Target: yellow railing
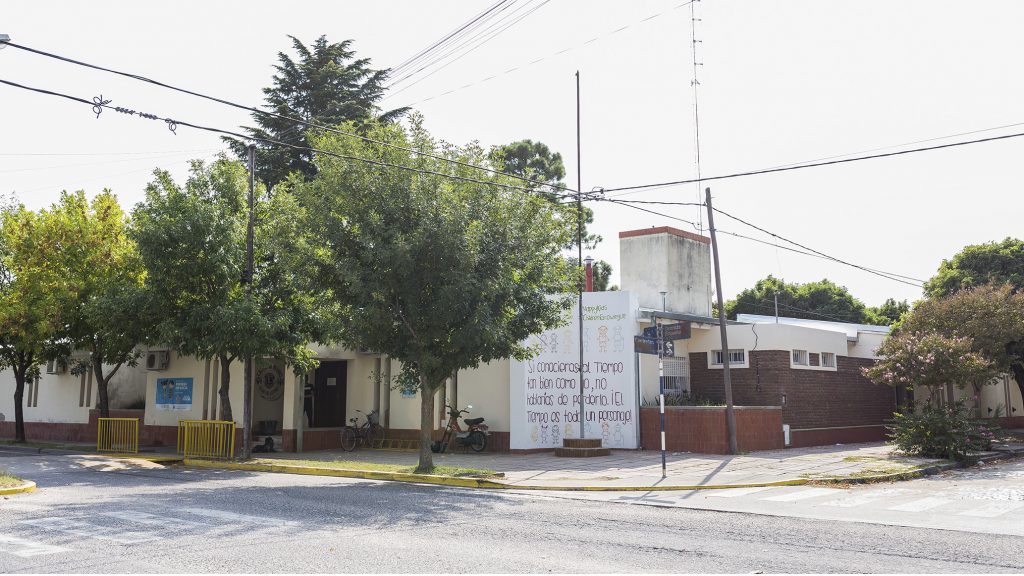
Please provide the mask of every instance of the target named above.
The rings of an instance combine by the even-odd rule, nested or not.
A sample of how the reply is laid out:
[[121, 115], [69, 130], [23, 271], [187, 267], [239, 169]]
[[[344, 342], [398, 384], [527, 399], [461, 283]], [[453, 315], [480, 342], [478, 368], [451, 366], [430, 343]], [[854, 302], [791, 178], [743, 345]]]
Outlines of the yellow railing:
[[138, 453], [138, 418], [98, 418], [97, 452]]
[[185, 457], [216, 458], [232, 458], [234, 454], [235, 438], [235, 423], [231, 421], [191, 420], [179, 420], [178, 431], [177, 451]]

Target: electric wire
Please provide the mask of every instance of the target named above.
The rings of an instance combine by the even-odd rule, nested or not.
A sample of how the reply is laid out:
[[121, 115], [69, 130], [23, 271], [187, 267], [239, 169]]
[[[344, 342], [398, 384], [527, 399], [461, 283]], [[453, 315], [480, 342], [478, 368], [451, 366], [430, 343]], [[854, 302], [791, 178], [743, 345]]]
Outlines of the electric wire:
[[482, 19], [509, 0], [500, 0], [451, 32], [450, 32], [441, 39], [433, 43], [390, 69], [390, 73], [396, 73], [417, 62], [425, 56], [447, 42], [452, 38]]
[[[673, 11], [689, 5], [696, 0], [688, 0], [669, 9], [649, 16], [592, 38], [576, 45], [570, 46], [528, 62], [513, 67], [492, 75], [434, 95], [414, 101], [402, 107], [403, 108], [440, 98], [526, 68], [541, 62], [578, 49], [597, 41], [626, 30], [632, 27], [657, 18]], [[388, 100], [393, 94], [384, 95], [383, 100]]]
[[[1024, 132], [1018, 132], [1009, 134], [956, 142], [938, 145], [857, 157], [775, 168], [748, 171], [722, 175], [705, 177], [699, 179], [689, 179], [658, 183], [611, 188], [606, 188], [604, 192], [617, 192], [652, 189], [663, 187], [743, 177], [834, 165], [890, 157], [957, 147], [975, 144], [1005, 140], [1024, 136]], [[612, 198], [624, 195], [620, 194]]]
[[[449, 163], [498, 175], [502, 175], [536, 185], [566, 191], [576, 192], [565, 185], [546, 183], [482, 166], [472, 164], [403, 146], [381, 141], [321, 124], [252, 107], [157, 81], [140, 75], [112, 69], [14, 43], [9, 41], [6, 45], [46, 57], [126, 77], [243, 110], [301, 124], [316, 129], [349, 137]], [[80, 101], [93, 105], [93, 103], [79, 98], [41, 89], [31, 89], [38, 92]], [[255, 139], [249, 136], [235, 135], [240, 138]]]
[[[267, 138], [246, 135], [223, 129], [190, 123], [185, 121], [146, 114], [146, 118], [165, 122], [170, 126], [184, 126], [199, 130], [231, 136], [246, 140], [288, 147], [293, 149], [312, 152], [341, 159], [361, 162], [382, 167], [393, 168], [423, 174], [429, 174], [456, 180], [521, 191], [532, 194], [543, 194], [563, 198], [576, 196], [551, 192], [539, 192], [534, 189], [487, 181], [401, 165], [388, 162], [341, 154], [311, 147], [300, 146]], [[110, 106], [108, 102], [99, 98], [93, 101], [62, 93], [44, 89], [31, 87], [0, 78], [0, 83], [35, 92], [58, 97], [89, 105], [95, 113], [98, 109], [108, 109], [124, 113], [136, 114], [136, 112], [118, 107]]]
[[[533, 7], [507, 24], [487, 35], [489, 28], [482, 31], [480, 35], [471, 38], [461, 45], [457, 46], [431, 63], [417, 71], [395, 82], [393, 86], [413, 76], [421, 70], [438, 63], [479, 37], [479, 41], [460, 54], [416, 80], [395, 91], [391, 95], [396, 95], [403, 92], [427, 79], [473, 52], [477, 49], [546, 5], [551, 0], [544, 0], [539, 4]], [[491, 27], [501, 25], [500, 21]]]

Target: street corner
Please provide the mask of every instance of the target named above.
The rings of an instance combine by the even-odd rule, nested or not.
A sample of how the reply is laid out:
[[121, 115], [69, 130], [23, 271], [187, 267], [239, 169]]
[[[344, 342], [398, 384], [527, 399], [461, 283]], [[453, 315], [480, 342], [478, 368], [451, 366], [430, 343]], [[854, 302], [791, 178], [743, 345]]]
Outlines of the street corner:
[[36, 482], [26, 480], [21, 483], [13, 486], [5, 487], [0, 487], [0, 496], [6, 497], [12, 495], [31, 492], [35, 491], [37, 487]]

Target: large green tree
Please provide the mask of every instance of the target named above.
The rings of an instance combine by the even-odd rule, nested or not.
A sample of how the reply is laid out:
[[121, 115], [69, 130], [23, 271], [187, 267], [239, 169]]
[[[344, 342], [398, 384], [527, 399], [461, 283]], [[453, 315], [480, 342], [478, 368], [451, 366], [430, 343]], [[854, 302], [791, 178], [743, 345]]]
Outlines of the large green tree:
[[[561, 323], [569, 300], [553, 296], [574, 290], [579, 279], [560, 252], [574, 234], [574, 218], [562, 207], [537, 194], [499, 187], [521, 182], [431, 158], [327, 134], [316, 140], [318, 147], [339, 153], [489, 181], [483, 184], [326, 157], [318, 158], [320, 171], [316, 180], [302, 188], [310, 226], [323, 250], [320, 269], [321, 281], [346, 310], [339, 322], [344, 328], [343, 339], [350, 347], [372, 349], [400, 361], [421, 395], [419, 471], [434, 468], [430, 450], [435, 394], [453, 372], [501, 358], [526, 358], [531, 352], [524, 344], [528, 336]], [[438, 143], [423, 129], [420, 119], [414, 117], [407, 132], [396, 125], [380, 126], [370, 132], [373, 138], [477, 165], [488, 162], [486, 152], [475, 146], [459, 148]]]
[[930, 297], [938, 297], [947, 296], [960, 290], [993, 283], [998, 284], [1008, 283], [1016, 290], [1024, 289], [1024, 241], [1008, 237], [1002, 241], [966, 246], [949, 260], [943, 260], [936, 275], [925, 284], [925, 293]]
[[951, 338], [963, 338], [971, 342], [972, 349], [991, 362], [1000, 372], [1011, 372], [1024, 395], [1024, 292], [1014, 292], [1012, 285], [998, 285], [986, 285], [958, 291], [949, 296], [929, 299], [920, 302], [894, 328], [894, 333], [936, 333]]
[[15, 441], [26, 442], [23, 408], [25, 383], [38, 375], [38, 365], [53, 355], [53, 342], [59, 338], [61, 326], [60, 311], [68, 309], [75, 296], [73, 287], [46, 256], [59, 248], [59, 240], [52, 232], [53, 228], [45, 211], [38, 213], [27, 210], [23, 206], [6, 203], [0, 210], [0, 369], [10, 368], [14, 374]]
[[[378, 105], [384, 93], [388, 71], [373, 69], [369, 59], [357, 58], [350, 39], [333, 44], [322, 35], [309, 46], [289, 35], [297, 58], [280, 51], [271, 86], [264, 88], [265, 102], [263, 109], [277, 115], [332, 127], [343, 122], [353, 122], [352, 130], [359, 130], [361, 125], [376, 120], [391, 121], [406, 113], [405, 108], [382, 112]], [[291, 172], [298, 172], [309, 178], [317, 173], [312, 152], [302, 149], [310, 146], [307, 136], [308, 127], [302, 123], [263, 113], [252, 113], [256, 127], [243, 128], [252, 137], [269, 141], [256, 141], [257, 149], [256, 161], [258, 178], [270, 186], [275, 186], [286, 179]], [[229, 138], [224, 138], [240, 158], [245, 158], [248, 143]]]
[[726, 314], [731, 319], [735, 319], [737, 314], [774, 315], [775, 299], [777, 294], [779, 315], [787, 317], [857, 323], [868, 323], [873, 319], [862, 302], [849, 293], [847, 289], [826, 279], [801, 284], [787, 282], [770, 275], [755, 284], [752, 288], [745, 289], [734, 299], [726, 302]]
[[76, 296], [62, 312], [62, 330], [58, 341], [66, 354], [76, 349], [88, 353], [88, 361], [75, 366], [80, 370], [92, 370], [97, 386], [97, 404], [101, 417], [109, 417], [108, 383], [123, 365], [135, 366], [139, 357], [138, 346], [151, 332], [153, 325], [145, 311], [143, 290], [143, 267], [134, 243], [128, 235], [128, 220], [111, 191], [105, 190], [89, 202], [83, 191], [63, 194], [47, 213], [51, 233], [58, 241], [50, 244], [44, 257], [59, 268], [66, 281], [72, 285]]
[[906, 300], [898, 301], [893, 298], [888, 298], [882, 305], [875, 307], [869, 307], [866, 312], [869, 324], [888, 325], [890, 326], [898, 321], [906, 314], [910, 311], [910, 305]]
[[185, 186], [178, 186], [167, 172], [157, 170], [154, 180], [147, 188], [145, 201], [136, 206], [134, 236], [146, 269], [146, 290], [152, 315], [158, 319], [157, 339], [182, 354], [221, 362], [220, 404], [222, 420], [234, 420], [229, 395], [231, 362], [248, 357], [280, 359], [292, 364], [297, 372], [309, 368], [313, 356], [307, 345], [313, 341], [328, 341], [325, 319], [330, 313], [311, 288], [305, 264], [313, 252], [301, 227], [301, 211], [285, 185], [274, 197], [258, 204], [252, 297], [248, 297], [242, 281], [245, 259], [247, 172], [240, 163], [221, 158], [209, 165], [195, 161]]

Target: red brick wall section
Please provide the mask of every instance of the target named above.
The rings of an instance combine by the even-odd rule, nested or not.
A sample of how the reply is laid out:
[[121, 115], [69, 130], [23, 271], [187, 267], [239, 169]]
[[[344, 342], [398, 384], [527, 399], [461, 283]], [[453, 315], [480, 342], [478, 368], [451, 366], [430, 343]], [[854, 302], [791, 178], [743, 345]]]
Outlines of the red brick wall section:
[[[789, 351], [755, 351], [750, 353], [749, 368], [731, 369], [733, 396], [736, 405], [761, 406], [781, 405], [785, 395], [781, 422], [790, 425], [793, 430], [812, 428], [841, 428], [874, 425], [879, 426], [890, 420], [895, 409], [895, 394], [892, 388], [875, 385], [860, 374], [860, 368], [872, 365], [873, 360], [837, 356], [837, 371], [791, 369]], [[723, 370], [707, 368], [707, 353], [694, 353], [690, 355], [691, 369], [691, 386], [694, 393], [701, 397], [720, 402], [724, 402]]]
[[866, 427], [821, 429], [813, 430], [801, 430], [791, 431], [791, 447], [799, 447], [822, 446], [836, 444], [847, 444], [882, 441], [887, 440], [887, 429], [882, 425]]
[[[675, 452], [690, 452], [716, 454], [728, 454], [728, 442], [725, 409], [720, 407], [666, 407], [666, 449]], [[734, 410], [737, 432], [737, 444], [740, 452], [747, 452], [783, 448], [781, 410], [768, 407], [742, 407]], [[660, 415], [657, 407], [641, 408], [641, 432], [642, 448], [649, 450], [660, 450]]]

